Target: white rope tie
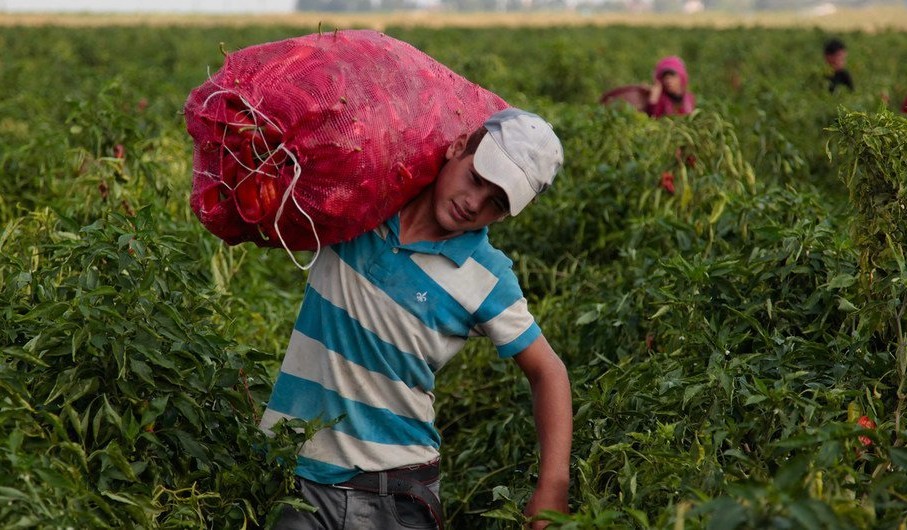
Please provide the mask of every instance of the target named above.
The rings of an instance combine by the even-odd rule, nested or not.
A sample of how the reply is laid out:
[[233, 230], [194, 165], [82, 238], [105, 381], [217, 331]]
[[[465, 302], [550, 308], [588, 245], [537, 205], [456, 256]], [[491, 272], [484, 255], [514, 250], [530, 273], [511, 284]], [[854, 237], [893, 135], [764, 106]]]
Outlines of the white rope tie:
[[[273, 227], [281, 244], [296, 267], [304, 271], [312, 267], [320, 254], [321, 246], [320, 238], [313, 219], [298, 202], [293, 192], [301, 176], [301, 166], [296, 156], [282, 143], [268, 152], [261, 165], [255, 168], [246, 166], [236, 153], [226, 147], [225, 139], [227, 133], [225, 129], [221, 144], [230, 155], [248, 174], [239, 181], [232, 187], [224, 181], [221, 174], [221, 183], [232, 191], [253, 174], [257, 173], [267, 177], [277, 179], [275, 175], [269, 174], [261, 169], [264, 165], [269, 164], [277, 170], [278, 166], [274, 160], [274, 154], [281, 151], [292, 161], [293, 171], [293, 177], [290, 183], [284, 191], [280, 204], [275, 215]], [[305, 265], [300, 264], [287, 244], [280, 230], [279, 223], [290, 196], [298, 211], [304, 216], [309, 223], [316, 242], [316, 247], [311, 261]], [[246, 108], [243, 112], [248, 111], [254, 127], [262, 127], [259, 123], [259, 118], [264, 123], [269, 125], [282, 135], [284, 133], [276, 123], [240, 94], [220, 86], [213, 82], [209, 75], [209, 82], [221, 89], [211, 93], [202, 104], [202, 108], [206, 108], [213, 97], [227, 95], [237, 97]], [[228, 126], [241, 127], [248, 124], [233, 122], [227, 122]], [[261, 158], [262, 153], [254, 152], [257, 158]], [[255, 149], [254, 143], [250, 148]]]

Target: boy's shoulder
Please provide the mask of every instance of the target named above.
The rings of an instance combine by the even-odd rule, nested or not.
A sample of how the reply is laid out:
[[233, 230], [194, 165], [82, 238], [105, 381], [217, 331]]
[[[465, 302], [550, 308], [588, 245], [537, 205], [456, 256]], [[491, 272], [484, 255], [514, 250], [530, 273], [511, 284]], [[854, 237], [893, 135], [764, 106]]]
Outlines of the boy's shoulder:
[[[497, 274], [512, 268], [513, 262], [506, 254], [491, 243], [488, 236], [487, 226], [485, 229], [460, 235], [452, 239], [449, 244], [459, 246], [458, 250], [463, 250], [468, 249], [468, 257], [480, 264], [485, 268]], [[451, 256], [461, 264], [467, 256], [465, 254], [458, 259], [453, 255], [457, 253], [452, 251]]]
[[505, 284], [513, 284], [517, 279], [512, 269], [513, 261], [502, 251], [491, 244], [486, 234], [474, 232], [455, 237], [445, 242], [442, 249], [424, 252], [417, 251], [411, 255], [411, 259], [425, 271], [438, 278], [445, 278], [442, 282], [452, 290], [474, 290], [477, 285], [492, 285], [503, 280]]
[[486, 236], [482, 245], [477, 248], [472, 257], [480, 263], [494, 269], [512, 269], [513, 262], [508, 255], [493, 245]]
[[[469, 261], [479, 264], [496, 275], [500, 275], [512, 268], [513, 262], [508, 255], [493, 245], [488, 238], [488, 227], [478, 230], [464, 233], [440, 243], [421, 242], [408, 246], [418, 253], [427, 256], [443, 257], [455, 264], [457, 269]], [[377, 245], [384, 245], [378, 242], [397, 236], [398, 230], [397, 219], [390, 219], [376, 228], [353, 239], [333, 246], [345, 254], [364, 252], [370, 255]]]

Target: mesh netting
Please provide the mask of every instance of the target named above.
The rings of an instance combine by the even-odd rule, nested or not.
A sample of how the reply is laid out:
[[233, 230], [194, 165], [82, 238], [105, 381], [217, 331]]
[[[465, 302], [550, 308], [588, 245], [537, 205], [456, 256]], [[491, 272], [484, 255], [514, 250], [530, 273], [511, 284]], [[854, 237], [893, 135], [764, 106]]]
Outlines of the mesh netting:
[[438, 174], [448, 145], [458, 136], [478, 128], [490, 114], [507, 106], [501, 98], [461, 77], [411, 45], [371, 30], [353, 30], [311, 35], [249, 47], [228, 55], [222, 68], [190, 93], [184, 109], [188, 130], [195, 142], [191, 207], [207, 229], [231, 245], [250, 241], [262, 246], [283, 246], [290, 250], [315, 250], [320, 246], [348, 240], [375, 227], [395, 213]]

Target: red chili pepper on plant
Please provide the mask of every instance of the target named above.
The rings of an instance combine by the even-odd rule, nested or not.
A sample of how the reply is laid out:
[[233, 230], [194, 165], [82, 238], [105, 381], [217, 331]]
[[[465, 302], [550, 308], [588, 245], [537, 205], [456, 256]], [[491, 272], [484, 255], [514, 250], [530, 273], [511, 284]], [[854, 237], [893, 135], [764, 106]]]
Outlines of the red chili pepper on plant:
[[661, 187], [671, 194], [675, 193], [674, 179], [674, 175], [668, 171], [664, 171], [661, 176]]
[[654, 333], [648, 333], [645, 338], [645, 345], [647, 350], [649, 351], [654, 350], [655, 346], [655, 338], [656, 338]]
[[[866, 429], [875, 429], [877, 425], [872, 419], [865, 415], [863, 415], [856, 421], [860, 426]], [[873, 442], [869, 437], [861, 434], [858, 438], [861, 443], [866, 447], [871, 446]]]

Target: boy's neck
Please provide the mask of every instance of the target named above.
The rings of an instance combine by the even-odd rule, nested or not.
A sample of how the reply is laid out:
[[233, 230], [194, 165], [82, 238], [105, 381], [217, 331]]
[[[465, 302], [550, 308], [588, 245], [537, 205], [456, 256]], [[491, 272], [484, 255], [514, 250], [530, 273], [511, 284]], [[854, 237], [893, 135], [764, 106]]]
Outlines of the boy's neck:
[[420, 241], [442, 241], [462, 234], [462, 232], [449, 232], [439, 225], [435, 217], [433, 201], [433, 185], [429, 185], [399, 211], [399, 237], [401, 244], [408, 244]]

